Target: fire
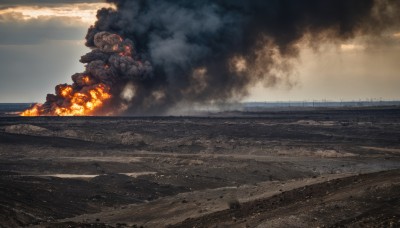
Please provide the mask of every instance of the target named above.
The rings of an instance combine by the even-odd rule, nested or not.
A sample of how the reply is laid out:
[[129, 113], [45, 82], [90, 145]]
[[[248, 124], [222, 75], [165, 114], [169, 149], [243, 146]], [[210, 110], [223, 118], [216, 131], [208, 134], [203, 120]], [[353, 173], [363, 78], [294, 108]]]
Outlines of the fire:
[[[73, 81], [72, 85], [64, 84], [56, 85], [55, 94], [48, 94], [44, 104], [38, 104], [19, 114], [22, 116], [88, 116], [102, 114], [108, 115], [115, 112], [106, 113], [104, 107], [111, 103], [106, 101], [111, 99], [111, 88], [118, 79], [116, 77], [120, 70], [122, 74], [139, 74], [145, 68], [139, 60], [134, 59], [133, 53], [134, 51], [133, 42], [128, 39], [124, 39], [117, 34], [113, 34], [106, 32], [98, 32], [93, 38], [95, 50], [82, 58], [81, 62], [87, 63], [85, 72], [75, 74], [71, 77]], [[114, 60], [122, 62], [119, 64], [114, 64]], [[139, 69], [127, 72], [134, 67]], [[132, 99], [133, 95], [128, 98]], [[100, 56], [98, 52], [102, 53]], [[114, 59], [112, 62], [110, 59]], [[139, 64], [134, 64], [136, 62]]]
[[[22, 116], [39, 116], [43, 115], [58, 116], [88, 116], [93, 115], [97, 110], [103, 106], [104, 102], [111, 98], [110, 87], [104, 84], [100, 83], [92, 87], [88, 90], [80, 91], [77, 92], [73, 90], [72, 86], [68, 85], [64, 86], [60, 86], [60, 90], [59, 95], [64, 99], [62, 105], [56, 105], [56, 107], [49, 107], [50, 110], [45, 110], [44, 106], [40, 104], [37, 104], [31, 108], [25, 111], [20, 114]], [[88, 76], [87, 79], [90, 80]]]
[[40, 115], [40, 111], [42, 108], [42, 104], [36, 104], [31, 108], [26, 110], [19, 115], [22, 116], [38, 116]]
[[132, 56], [132, 50], [130, 46], [127, 45], [123, 47], [123, 51], [118, 54], [121, 56]]
[[84, 76], [82, 79], [85, 84], [90, 84], [90, 80], [89, 76]]
[[113, 50], [114, 51], [118, 51], [119, 49], [119, 48], [118, 44], [117, 44], [113, 45], [112, 51]]
[[72, 87], [68, 85], [69, 86], [61, 87], [61, 90], [60, 95], [65, 98], [66, 98], [70, 97], [72, 92], [73, 92], [73, 88]]

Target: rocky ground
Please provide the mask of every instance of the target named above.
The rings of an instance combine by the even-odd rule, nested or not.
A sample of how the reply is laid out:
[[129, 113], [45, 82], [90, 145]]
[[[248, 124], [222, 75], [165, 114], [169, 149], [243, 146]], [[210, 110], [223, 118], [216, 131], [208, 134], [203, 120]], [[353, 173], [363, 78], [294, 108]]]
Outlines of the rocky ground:
[[98, 117], [66, 118], [44, 117], [36, 118], [0, 117], [0, 227], [34, 226], [39, 227], [185, 227], [355, 227], [396, 227], [400, 225], [400, 108], [366, 108], [362, 109], [342, 109], [275, 111], [251, 113], [222, 113], [199, 117]]

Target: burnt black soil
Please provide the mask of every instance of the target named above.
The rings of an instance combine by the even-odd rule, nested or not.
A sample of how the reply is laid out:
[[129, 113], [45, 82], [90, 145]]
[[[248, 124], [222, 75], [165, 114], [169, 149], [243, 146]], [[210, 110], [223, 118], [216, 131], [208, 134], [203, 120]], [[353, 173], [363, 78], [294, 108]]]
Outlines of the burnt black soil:
[[132, 178], [124, 175], [114, 174], [103, 175], [89, 180], [65, 179], [54, 177], [33, 177], [5, 174], [0, 175], [0, 220], [4, 224], [11, 226], [18, 226], [37, 223], [41, 221], [52, 221], [56, 219], [70, 217], [85, 213], [90, 213], [99, 212], [102, 207], [106, 207], [117, 206], [134, 203], [139, 203], [165, 196], [176, 194], [180, 192], [189, 191], [186, 188], [167, 185], [161, 185], [144, 179], [136, 178]]
[[307, 224], [317, 227], [397, 227], [400, 223], [400, 186], [398, 182], [400, 179], [400, 170], [391, 171], [360, 175], [344, 178], [304, 187], [281, 193], [269, 198], [252, 201], [240, 204], [236, 207], [214, 213], [201, 217], [193, 219], [188, 219], [181, 223], [169, 227], [255, 227], [262, 224], [266, 227], [288, 225], [295, 225], [288, 221], [279, 223], [268, 222], [268, 220], [280, 219], [285, 220], [285, 218], [291, 219], [298, 217], [307, 216]]
[[[5, 117], [0, 118], [0, 226], [10, 227], [45, 223], [84, 226], [85, 222], [70, 223], [58, 220], [101, 211], [124, 207], [131, 204], [143, 204], [167, 197], [173, 198], [182, 192], [206, 191], [210, 189], [254, 185], [263, 182], [286, 182], [335, 174], [354, 175], [400, 169], [400, 108], [382, 108], [344, 109], [263, 112], [251, 113], [223, 113], [200, 117], [91, 117], [73, 118], [41, 117], [37, 118]], [[266, 226], [285, 225], [274, 219], [288, 215], [286, 221], [298, 222], [302, 227], [318, 225], [343, 226], [360, 224], [375, 220], [377, 226], [393, 222], [391, 218], [397, 218], [398, 200], [396, 183], [388, 181], [381, 193], [362, 194], [356, 203], [347, 203], [355, 200], [337, 200], [340, 210], [360, 208], [369, 202], [374, 202], [369, 209], [347, 217], [335, 213], [332, 220], [327, 219], [332, 213], [324, 214], [318, 206], [321, 202], [313, 198], [324, 200], [332, 192], [343, 192], [355, 183], [351, 177], [335, 183], [327, 183], [283, 193], [272, 198], [246, 202], [238, 209], [213, 212], [208, 216], [194, 215], [181, 226], [217, 223], [232, 225], [237, 224], [254, 226], [261, 223]], [[289, 215], [283, 210], [299, 205], [295, 211], [304, 205], [310, 212], [308, 216], [300, 213]], [[95, 175], [88, 178], [65, 178], [51, 177], [58, 174]], [[250, 218], [256, 214], [262, 216], [262, 222]], [[381, 184], [376, 176], [365, 176], [373, 181]], [[379, 175], [397, 177], [397, 172]], [[392, 199], [393, 203], [383, 200], [387, 198]], [[108, 224], [103, 226], [117, 226], [117, 224]], [[165, 225], [172, 224], [165, 220]]]

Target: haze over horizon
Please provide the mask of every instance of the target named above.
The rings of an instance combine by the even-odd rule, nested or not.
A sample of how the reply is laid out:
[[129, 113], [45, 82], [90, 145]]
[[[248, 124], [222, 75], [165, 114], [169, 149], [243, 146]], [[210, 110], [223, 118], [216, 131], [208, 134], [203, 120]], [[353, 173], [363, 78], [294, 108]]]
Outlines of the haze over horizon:
[[[109, 5], [100, 1], [81, 0], [71, 1], [57, 1], [53, 0], [39, 1], [31, 1], [17, 0], [15, 1], [1, 1], [0, 9], [0, 103], [38, 102], [43, 103], [47, 93], [54, 93], [54, 86], [61, 83], [71, 83], [71, 75], [84, 69], [84, 65], [79, 62], [80, 56], [91, 50], [84, 45], [84, 38], [88, 28], [96, 19], [96, 10]], [[286, 101], [319, 100], [323, 99], [334, 100], [355, 100], [372, 98], [386, 100], [400, 100], [400, 66], [397, 62], [400, 58], [400, 29], [398, 25], [395, 29], [387, 30], [379, 37], [360, 36], [342, 43], [327, 42], [314, 50], [299, 42], [300, 52], [300, 57], [290, 62], [295, 66], [288, 79], [271, 85], [261, 82], [253, 85], [244, 101]]]

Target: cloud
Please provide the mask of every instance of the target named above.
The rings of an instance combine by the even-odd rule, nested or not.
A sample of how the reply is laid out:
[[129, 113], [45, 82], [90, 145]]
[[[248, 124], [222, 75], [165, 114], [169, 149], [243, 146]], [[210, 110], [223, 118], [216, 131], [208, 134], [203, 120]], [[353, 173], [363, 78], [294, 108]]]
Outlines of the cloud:
[[365, 50], [365, 46], [358, 44], [341, 44], [340, 48], [341, 48], [342, 51], [356, 51]]
[[87, 3], [93, 3], [106, 2], [102, 0], [2, 0], [0, 3], [0, 8], [3, 7], [8, 7], [26, 5], [32, 6], [34, 5], [38, 6], [53, 5], [63, 5], [68, 4]]
[[0, 45], [21, 44], [35, 44], [47, 40], [82, 40], [85, 32], [87, 28], [76, 18], [60, 17], [40, 17], [36, 19], [23, 20], [23, 15], [18, 13], [6, 14], [0, 15]]
[[7, 7], [0, 9], [0, 15], [11, 14], [20, 14], [23, 16], [18, 19], [28, 20], [31, 19], [36, 19], [40, 17], [68, 17], [80, 19], [82, 23], [91, 24], [95, 22], [97, 10], [106, 7], [112, 7], [112, 5], [107, 3], [78, 3], [76, 4], [66, 4], [64, 5], [60, 4], [48, 6], [38, 5], [31, 5], [33, 6], [25, 5], [20, 5], [11, 7]]
[[[19, 44], [34, 44], [42, 42], [46, 40], [81, 40], [83, 39], [89, 25], [93, 24], [96, 18], [96, 14], [97, 10], [103, 7], [112, 6], [106, 3], [87, 3], [65, 4], [59, 3], [51, 6], [35, 5], [22, 5], [0, 9], [0, 45]], [[57, 2], [48, 0], [40, 3]], [[25, 1], [16, 1], [20, 3]]]

